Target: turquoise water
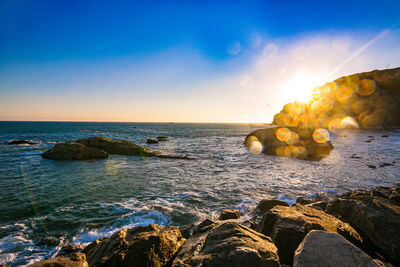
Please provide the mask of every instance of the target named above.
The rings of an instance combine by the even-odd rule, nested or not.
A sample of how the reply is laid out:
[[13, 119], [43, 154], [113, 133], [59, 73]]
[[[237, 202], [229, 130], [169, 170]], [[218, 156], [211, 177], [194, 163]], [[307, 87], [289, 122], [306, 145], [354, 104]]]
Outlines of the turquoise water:
[[[111, 234], [121, 228], [154, 223], [165, 225], [183, 225], [207, 218], [216, 218], [223, 208], [240, 208], [247, 218], [252, 208], [263, 198], [277, 197], [292, 204], [298, 196], [309, 195], [325, 189], [339, 193], [358, 188], [369, 188], [375, 186], [387, 186], [400, 182], [400, 131], [375, 131], [371, 132], [347, 131], [332, 135], [332, 141], [335, 148], [330, 156], [318, 162], [281, 158], [258, 154], [250, 154], [243, 144], [246, 134], [263, 126], [244, 124], [166, 124], [144, 123], [77, 123], [55, 122], [0, 122], [0, 263], [14, 266], [25, 265], [53, 255], [66, 243], [83, 244]], [[41, 153], [57, 143], [91, 136], [101, 136], [118, 139], [124, 139], [153, 149], [196, 156], [198, 160], [167, 159], [112, 155], [106, 160], [74, 161], [54, 161], [42, 158]], [[7, 145], [9, 140], [24, 139], [38, 141], [36, 145]], [[147, 138], [154, 138], [158, 136], [168, 136], [170, 141], [152, 145], [145, 144]], [[381, 163], [389, 163], [394, 165], [381, 167]]]

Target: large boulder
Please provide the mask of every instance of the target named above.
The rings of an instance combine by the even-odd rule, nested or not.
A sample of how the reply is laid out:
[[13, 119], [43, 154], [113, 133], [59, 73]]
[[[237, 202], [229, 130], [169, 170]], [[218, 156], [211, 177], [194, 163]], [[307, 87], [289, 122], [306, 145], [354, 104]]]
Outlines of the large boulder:
[[330, 135], [328, 131], [324, 129], [316, 129], [300, 127], [271, 127], [264, 129], [259, 129], [249, 134], [245, 140], [245, 145], [253, 152], [262, 152], [266, 154], [279, 156], [290, 157], [301, 159], [315, 160], [319, 160], [330, 154], [333, 147], [330, 141]]
[[374, 247], [378, 252], [396, 265], [400, 265], [400, 184], [390, 187], [380, 187], [369, 190], [359, 190], [344, 194], [337, 199], [329, 203], [326, 208], [326, 212], [338, 217], [345, 221], [349, 222], [361, 235], [366, 237], [367, 240], [371, 242]]
[[131, 142], [124, 140], [113, 140], [108, 138], [102, 137], [92, 137], [87, 139], [80, 139], [75, 142], [77, 142], [85, 145], [91, 147], [103, 150], [110, 154], [131, 155], [150, 157], [155, 155], [155, 153], [143, 147], [137, 145]]
[[239, 219], [242, 215], [239, 209], [223, 209], [218, 219], [219, 220]]
[[27, 266], [32, 267], [89, 267], [85, 254], [81, 253], [72, 253], [70, 254], [61, 256], [51, 259], [44, 260], [42, 261], [36, 262], [30, 265]]
[[294, 252], [298, 246], [302, 241], [308, 232], [312, 230], [322, 230], [337, 233], [343, 236], [351, 242], [357, 245], [361, 245], [362, 241], [360, 236], [349, 224], [345, 223], [334, 217], [322, 211], [297, 204], [289, 207], [285, 206], [276, 206], [265, 213], [263, 218], [256, 228], [257, 231], [270, 237], [278, 248], [278, 252], [281, 262], [287, 264], [292, 264]]
[[66, 143], [61, 143], [57, 144], [53, 147], [47, 151], [42, 154], [43, 157], [55, 160], [78, 160], [99, 159], [104, 159], [108, 157], [108, 153], [100, 149], [89, 147], [83, 144], [75, 142], [68, 142]]
[[341, 236], [337, 234], [318, 230], [313, 230], [306, 235], [306, 236], [295, 252], [293, 263], [293, 267], [307, 267], [330, 266], [334, 267], [339, 266], [353, 266], [376, 267], [380, 266], [369, 256], [360, 249], [349, 242]]
[[172, 264], [173, 267], [201, 266], [205, 267], [222, 266], [250, 266], [254, 267], [263, 266], [280, 266], [279, 259], [276, 246], [272, 243], [271, 239], [246, 227], [234, 222], [221, 222], [216, 224], [207, 231], [198, 233], [189, 238], [180, 249]]
[[185, 240], [181, 235], [178, 227], [164, 227], [154, 224], [146, 226], [141, 226], [130, 229], [124, 229], [117, 232], [108, 238], [104, 238], [94, 241], [83, 250], [87, 257], [87, 261], [91, 267], [108, 266], [155, 266], [165, 266], [168, 264]]
[[265, 213], [274, 207], [278, 205], [285, 206], [289, 206], [288, 203], [281, 200], [273, 199], [265, 199], [260, 201], [254, 210], [252, 219], [250, 221], [250, 228], [255, 229], [262, 219]]

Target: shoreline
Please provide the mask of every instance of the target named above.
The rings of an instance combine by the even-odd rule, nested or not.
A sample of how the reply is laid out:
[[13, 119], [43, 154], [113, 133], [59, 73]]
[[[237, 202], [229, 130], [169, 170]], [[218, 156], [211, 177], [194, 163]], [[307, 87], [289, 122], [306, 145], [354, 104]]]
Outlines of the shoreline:
[[[278, 266], [282, 264], [293, 265], [293, 256], [295, 260], [294, 266], [304, 266], [298, 263], [305, 257], [299, 250], [299, 243], [306, 247], [309, 239], [319, 236], [326, 238], [334, 238], [337, 242], [354, 243], [347, 249], [355, 249], [362, 259], [377, 266], [389, 266], [399, 264], [400, 256], [397, 249], [400, 243], [392, 242], [382, 242], [376, 234], [367, 231], [363, 225], [374, 224], [379, 235], [396, 240], [400, 239], [400, 203], [400, 183], [390, 187], [378, 187], [367, 190], [355, 190], [336, 196], [332, 193], [324, 192], [317, 193], [314, 199], [307, 197], [299, 197], [294, 205], [290, 206], [282, 201], [271, 199], [261, 201], [252, 213], [253, 217], [250, 221], [242, 218], [239, 210], [231, 209], [222, 211], [219, 218], [215, 221], [208, 219], [189, 225], [179, 227], [170, 225], [166, 227], [153, 225], [135, 227], [118, 231], [109, 237], [96, 240], [84, 248], [74, 245], [70, 245], [61, 249], [56, 258], [50, 259], [35, 263], [30, 266], [47, 266], [42, 264], [59, 261], [63, 264], [71, 260], [76, 263], [92, 266], [122, 266], [127, 263], [115, 256], [121, 254], [121, 247], [115, 244], [125, 244], [132, 247], [127, 253], [152, 255], [146, 263], [152, 266], [198, 266], [199, 262], [226, 263], [229, 259], [214, 253], [203, 255], [193, 250], [193, 246], [206, 246], [211, 251], [222, 241], [217, 238], [213, 242], [201, 243], [215, 235], [218, 236], [227, 231], [230, 235], [223, 238], [223, 243], [233, 243], [224, 250], [230, 255], [236, 255], [236, 266], [246, 266], [240, 264], [240, 257], [247, 258], [258, 266]], [[133, 244], [142, 238], [146, 240], [156, 240], [154, 245], [163, 247], [160, 243], [160, 236], [165, 235], [174, 241], [166, 247], [170, 249], [167, 258], [160, 260], [161, 255], [166, 254], [161, 250], [157, 253], [148, 251], [146, 246], [139, 248]], [[235, 236], [240, 231], [241, 244], [252, 249], [260, 249], [256, 242], [268, 244], [270, 250], [256, 255], [248, 255], [237, 247]], [[125, 234], [138, 232], [138, 236], [129, 241]], [[311, 230], [320, 230], [337, 234], [326, 237], [324, 233], [316, 232]], [[354, 218], [355, 211], [364, 211], [362, 218]], [[392, 223], [389, 228], [382, 225], [382, 220], [388, 220]], [[378, 205], [373, 206], [373, 202], [378, 202], [385, 207], [393, 207], [390, 211]], [[291, 237], [278, 234], [282, 231], [292, 233]], [[383, 218], [375, 218], [378, 212], [383, 212]], [[301, 240], [297, 240], [292, 236], [301, 236]], [[287, 255], [283, 252], [292, 250], [291, 254]], [[292, 226], [287, 225], [288, 220], [292, 222]], [[140, 258], [134, 257], [139, 262], [143, 263]], [[346, 237], [344, 242], [340, 236]], [[346, 259], [351, 261], [360, 259]], [[363, 206], [368, 205], [368, 210]], [[349, 214], [349, 209], [354, 209]], [[153, 261], [158, 257], [159, 261]], [[259, 240], [254, 243], [254, 239]], [[266, 252], [269, 256], [265, 257]]]

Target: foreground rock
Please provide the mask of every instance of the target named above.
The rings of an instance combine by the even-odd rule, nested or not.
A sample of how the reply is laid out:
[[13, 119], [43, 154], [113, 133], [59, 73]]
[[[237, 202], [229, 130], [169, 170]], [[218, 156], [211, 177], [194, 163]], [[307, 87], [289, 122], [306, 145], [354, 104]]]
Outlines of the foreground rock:
[[302, 241], [308, 232], [312, 230], [322, 230], [339, 234], [343, 236], [348, 240], [356, 245], [360, 246], [362, 242], [360, 235], [348, 224], [343, 222], [336, 218], [321, 211], [297, 204], [293, 206], [288, 207], [284, 206], [276, 206], [265, 213], [265, 214], [261, 221], [256, 228], [257, 231], [271, 237], [277, 247], [281, 263], [292, 264], [294, 252], [298, 246]]
[[130, 229], [124, 229], [117, 232], [110, 237], [97, 240], [86, 247], [83, 251], [86, 254], [88, 263], [91, 267], [106, 266], [166, 266], [173, 257], [179, 248], [186, 241], [182, 237], [178, 227], [164, 227], [154, 224], [146, 226], [141, 226]]
[[242, 215], [240, 211], [241, 210], [235, 209], [223, 209], [218, 219], [219, 220], [237, 219], [239, 219]]
[[293, 267], [336, 266], [354, 266], [375, 267], [379, 266], [374, 260], [360, 249], [349, 242], [341, 236], [335, 233], [331, 233], [323, 231], [314, 230], [309, 232], [302, 242], [296, 250], [293, 262]]
[[51, 259], [40, 261], [29, 265], [29, 267], [87, 267], [89, 266], [84, 253], [74, 253], [70, 254], [61, 256]]
[[84, 145], [80, 143], [74, 142], [69, 142], [67, 143], [61, 143], [57, 144], [52, 148], [42, 154], [44, 158], [47, 158], [57, 160], [78, 160], [99, 159], [104, 159], [108, 157], [108, 153], [102, 150]]
[[103, 150], [110, 154], [131, 155], [148, 157], [156, 155], [155, 153], [143, 147], [137, 145], [131, 142], [124, 140], [113, 140], [108, 138], [100, 137], [92, 137], [87, 139], [80, 139], [75, 142], [77, 142], [85, 145], [91, 147]]
[[280, 266], [279, 259], [276, 246], [272, 243], [271, 239], [246, 227], [234, 222], [226, 222], [224, 223], [216, 224], [207, 231], [198, 233], [189, 238], [182, 246], [172, 264], [173, 267], [202, 266], [250, 266], [254, 267], [263, 266]]
[[274, 199], [265, 199], [260, 201], [253, 212], [253, 217], [250, 222], [250, 228], [255, 229], [256, 229], [257, 226], [261, 221], [265, 213], [274, 207], [279, 205], [284, 206], [290, 206], [285, 202], [280, 200]]
[[301, 159], [315, 160], [319, 160], [330, 154], [333, 147], [330, 141], [330, 136], [328, 131], [323, 129], [316, 129], [300, 127], [270, 127], [272, 128], [260, 129], [255, 131], [248, 135], [245, 140], [245, 144], [251, 152], [257, 153], [262, 152], [266, 154], [279, 156], [290, 157]]
[[366, 237], [372, 244], [379, 254], [381, 254], [387, 259], [396, 265], [400, 265], [400, 183], [392, 187], [380, 187], [369, 190], [359, 190], [348, 193], [341, 196], [327, 205], [326, 212], [343, 219], [351, 224], [361, 234]]

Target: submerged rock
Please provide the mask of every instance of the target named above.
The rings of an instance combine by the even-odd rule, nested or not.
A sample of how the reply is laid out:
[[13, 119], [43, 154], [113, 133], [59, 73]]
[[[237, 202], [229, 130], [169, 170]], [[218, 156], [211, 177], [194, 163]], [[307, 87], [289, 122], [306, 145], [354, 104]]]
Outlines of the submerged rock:
[[93, 137], [86, 139], [80, 139], [75, 142], [77, 142], [85, 145], [89, 147], [92, 147], [103, 150], [110, 154], [131, 155], [150, 157], [155, 155], [155, 153], [143, 147], [137, 145], [129, 141], [123, 140], [113, 140], [108, 138], [102, 137]]
[[345, 223], [334, 217], [322, 211], [297, 204], [289, 207], [285, 206], [276, 206], [265, 213], [265, 214], [261, 221], [256, 228], [257, 231], [271, 237], [278, 249], [278, 253], [282, 263], [288, 264], [292, 264], [294, 252], [308, 232], [312, 230], [323, 230], [340, 234], [353, 243], [361, 246], [362, 240], [360, 236], [349, 224]]
[[400, 183], [392, 187], [380, 187], [369, 190], [358, 190], [344, 194], [337, 199], [329, 203], [326, 208], [326, 212], [342, 219], [350, 223], [361, 234], [367, 238], [378, 252], [396, 265], [400, 265]]
[[72, 253], [70, 254], [56, 257], [56, 258], [44, 260], [42, 261], [36, 262], [30, 265], [27, 266], [32, 267], [89, 267], [87, 260], [86, 262], [86, 257], [84, 253]]
[[8, 141], [8, 145], [21, 145], [19, 144], [30, 145], [37, 144], [37, 142], [29, 140], [13, 140], [9, 142]]
[[164, 136], [158, 136], [157, 139], [159, 141], [169, 141], [169, 138]]
[[117, 232], [110, 237], [96, 240], [86, 247], [83, 251], [86, 254], [89, 265], [94, 267], [103, 266], [166, 266], [173, 257], [179, 248], [186, 241], [182, 237], [178, 227], [164, 227], [154, 224], [146, 226], [141, 226], [130, 229], [123, 229]]
[[240, 211], [241, 210], [235, 209], [223, 209], [218, 219], [219, 220], [237, 219], [239, 219], [242, 215]]
[[272, 127], [264, 129], [259, 129], [249, 134], [245, 140], [245, 144], [251, 152], [257, 153], [262, 152], [266, 154], [279, 156], [290, 157], [301, 159], [315, 160], [319, 160], [330, 154], [333, 147], [330, 141], [330, 135], [328, 131], [324, 129], [316, 129], [300, 127]]
[[146, 143], [149, 144], [155, 144], [160, 143], [156, 140], [152, 139], [148, 138], [150, 139], [147, 139]]
[[295, 252], [293, 263], [293, 267], [306, 267], [329, 266], [354, 266], [377, 267], [379, 266], [374, 260], [360, 249], [349, 242], [341, 236], [335, 233], [331, 233], [317, 230], [311, 230], [306, 236]]
[[173, 267], [194, 266], [250, 266], [254, 267], [263, 266], [280, 266], [279, 259], [276, 246], [272, 243], [271, 239], [246, 227], [234, 222], [224, 222], [216, 225], [205, 232], [199, 233], [187, 239], [180, 249], [172, 264]]
[[99, 159], [104, 159], [108, 157], [108, 153], [100, 149], [89, 147], [80, 143], [74, 142], [70, 142], [66, 143], [61, 143], [57, 144], [52, 148], [42, 154], [42, 157], [55, 160], [78, 160]]

